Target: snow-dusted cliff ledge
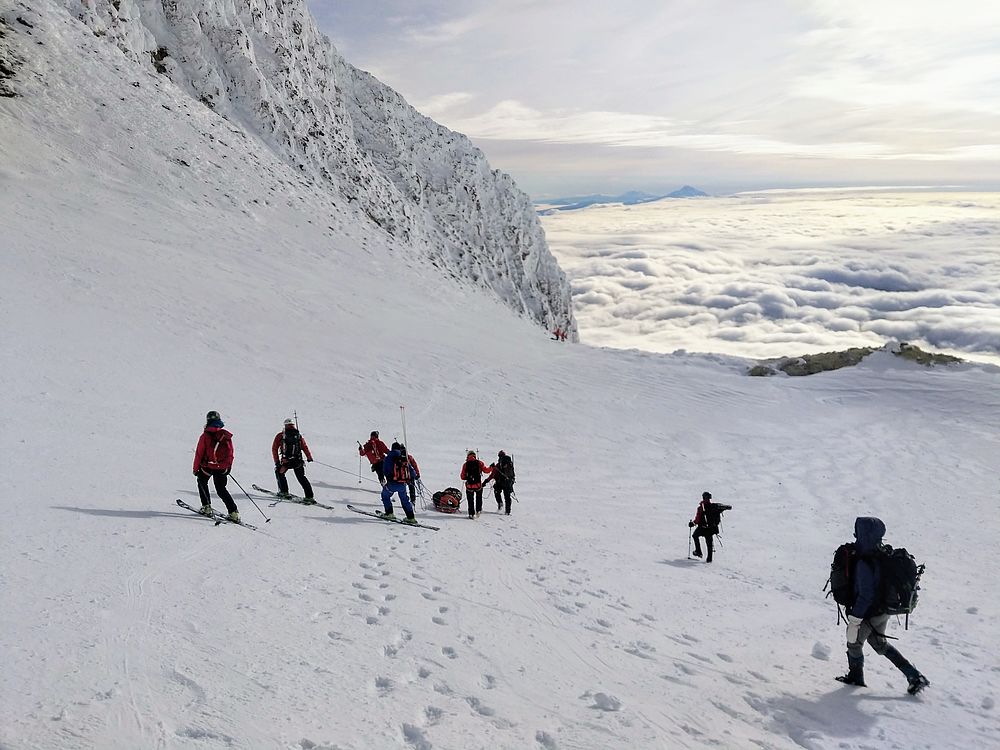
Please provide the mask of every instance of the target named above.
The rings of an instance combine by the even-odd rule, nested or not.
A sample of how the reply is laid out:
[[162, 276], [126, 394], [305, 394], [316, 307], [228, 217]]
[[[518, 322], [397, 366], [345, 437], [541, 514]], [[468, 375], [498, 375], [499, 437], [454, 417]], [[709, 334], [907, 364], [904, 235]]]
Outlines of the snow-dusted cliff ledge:
[[468, 139], [421, 115], [393, 90], [348, 64], [317, 28], [303, 0], [61, 0], [64, 6], [98, 35], [106, 38], [139, 64], [159, 71], [195, 98], [265, 142], [282, 157], [352, 202], [402, 245], [423, 249], [428, 260], [449, 274], [488, 286], [507, 304], [549, 328], [560, 325], [576, 333], [568, 281], [550, 252], [529, 198], [504, 173], [491, 169], [483, 154]]

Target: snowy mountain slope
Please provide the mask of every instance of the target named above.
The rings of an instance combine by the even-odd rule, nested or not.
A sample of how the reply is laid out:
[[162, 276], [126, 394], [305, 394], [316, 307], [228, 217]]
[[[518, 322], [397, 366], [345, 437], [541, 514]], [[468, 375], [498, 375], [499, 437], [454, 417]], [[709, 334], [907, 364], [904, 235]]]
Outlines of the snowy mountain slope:
[[191, 96], [268, 144], [279, 157], [327, 188], [332, 187], [401, 246], [414, 246], [433, 264], [452, 275], [490, 288], [507, 304], [546, 326], [567, 325], [574, 331], [568, 283], [549, 251], [529, 198], [516, 188], [509, 176], [491, 169], [482, 153], [466, 138], [420, 115], [394, 91], [346, 63], [316, 27], [303, 0], [255, 0], [248, 2], [185, 0], [157, 4], [132, 0], [67, 0], [63, 4], [91, 29], [149, 72], [158, 71]]
[[[0, 100], [0, 308], [6, 337], [0, 351], [4, 516], [0, 531], [1, 745], [6, 748], [413, 748], [988, 747], [998, 734], [997, 592], [990, 575], [995, 534], [998, 374], [987, 366], [927, 371], [877, 354], [852, 370], [803, 379], [749, 379], [730, 358], [665, 356], [559, 344], [483, 292], [452, 282], [395, 247], [354, 212], [158, 77], [138, 78], [105, 40], [48, 15], [26, 18], [48, 54], [28, 57], [15, 82], [23, 96]], [[831, 680], [843, 670], [843, 632], [821, 591], [832, 552], [862, 512], [884, 517], [890, 542], [907, 546], [929, 565], [921, 604], [898, 645], [934, 683], [923, 697], [911, 700], [885, 660], [869, 659], [867, 691], [851, 691]], [[374, 428], [401, 438], [399, 405], [406, 405], [408, 441], [432, 490], [455, 484], [465, 449], [514, 452], [519, 500], [510, 519], [488, 510], [477, 522], [428, 512], [441, 532], [395, 527], [348, 512], [343, 505], [377, 506], [369, 473], [358, 486], [355, 440]], [[206, 410], [219, 408], [236, 437], [235, 479], [272, 485], [269, 442], [293, 408], [319, 462], [307, 470], [329, 511], [258, 502], [270, 523], [232, 486], [242, 513], [260, 532], [212, 524], [176, 508], [174, 498], [194, 499], [190, 457]], [[716, 564], [689, 563], [681, 536], [703, 488], [732, 505]]]

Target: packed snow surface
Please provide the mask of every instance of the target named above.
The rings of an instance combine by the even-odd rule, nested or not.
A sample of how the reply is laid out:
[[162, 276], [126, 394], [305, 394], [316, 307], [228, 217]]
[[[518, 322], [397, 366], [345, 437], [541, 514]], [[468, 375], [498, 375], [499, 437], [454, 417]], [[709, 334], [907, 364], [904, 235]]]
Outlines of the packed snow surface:
[[[993, 746], [999, 736], [995, 561], [1000, 373], [986, 365], [926, 369], [877, 353], [855, 368], [807, 378], [747, 378], [740, 360], [599, 349], [558, 342], [485, 292], [402, 252], [347, 206], [334, 204], [281, 160], [175, 89], [141, 78], [103, 39], [25, 15], [48, 54], [18, 68], [18, 98], [0, 100], [0, 306], [5, 332], [0, 378], [4, 401], [4, 516], [0, 531], [1, 746], [5, 748], [286, 748], [290, 750], [397, 748], [958, 748]], [[843, 630], [822, 590], [835, 546], [849, 538], [855, 515], [883, 518], [890, 543], [908, 547], [928, 569], [909, 632], [893, 622], [891, 635], [933, 685], [914, 699], [888, 661], [869, 655], [866, 690], [846, 688], [832, 679], [845, 670]], [[408, 444], [431, 491], [455, 485], [467, 448], [490, 461], [500, 448], [515, 455], [518, 500], [510, 517], [496, 513], [491, 493], [478, 520], [419, 510], [440, 532], [407, 528], [348, 512], [346, 504], [379, 508], [371, 473], [359, 470], [356, 442], [373, 430], [401, 439], [404, 412]], [[260, 531], [213, 523], [176, 507], [175, 498], [196, 502], [191, 455], [208, 409], [218, 409], [235, 437], [233, 480], [273, 487], [270, 441], [293, 410], [317, 460], [307, 468], [325, 510], [256, 499], [269, 524], [231, 481], [242, 515]], [[732, 506], [714, 564], [687, 559], [687, 524], [703, 489]]]

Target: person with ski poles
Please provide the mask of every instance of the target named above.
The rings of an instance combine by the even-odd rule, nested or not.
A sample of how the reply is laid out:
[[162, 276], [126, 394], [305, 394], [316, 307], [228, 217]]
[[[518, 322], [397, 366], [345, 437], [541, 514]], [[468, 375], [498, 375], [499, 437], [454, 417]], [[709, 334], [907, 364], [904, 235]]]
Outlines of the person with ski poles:
[[484, 475], [492, 473], [493, 470], [478, 459], [474, 451], [469, 451], [460, 473], [460, 477], [465, 483], [467, 503], [470, 519], [478, 518], [482, 511], [483, 479]]
[[303, 456], [305, 456], [305, 461], [312, 462], [313, 458], [305, 439], [298, 430], [293, 419], [287, 417], [283, 424], [283, 430], [276, 435], [272, 443], [272, 456], [275, 466], [275, 474], [278, 486], [278, 496], [284, 498], [289, 497], [289, 488], [286, 473], [289, 469], [293, 471], [303, 490], [305, 504], [315, 504], [312, 487], [305, 474]]
[[702, 500], [697, 509], [695, 518], [688, 523], [689, 528], [697, 527], [693, 535], [695, 549], [693, 554], [697, 557], [702, 557], [700, 538], [705, 538], [707, 551], [706, 563], [711, 563], [713, 559], [714, 543], [714, 536], [720, 533], [719, 527], [723, 511], [732, 509], [732, 506], [710, 502], [713, 496], [707, 491], [702, 493]]
[[208, 484], [209, 479], [213, 480], [217, 494], [227, 508], [229, 521], [240, 522], [238, 508], [226, 486], [235, 455], [231, 432], [225, 429], [220, 413], [214, 410], [207, 413], [205, 426], [196, 447], [192, 473], [196, 476], [201, 505], [199, 513], [212, 517], [214, 512], [211, 506]]
[[492, 472], [487, 482], [492, 480], [494, 484], [493, 489], [498, 508], [498, 513], [505, 508], [505, 515], [511, 515], [511, 503], [515, 473], [512, 458], [501, 449], [498, 453], [497, 462], [489, 466]]
[[408, 458], [404, 445], [394, 441], [390, 450], [383, 460], [383, 470], [386, 480], [381, 495], [384, 511], [384, 518], [395, 520], [392, 501], [392, 494], [398, 494], [405, 514], [405, 523], [416, 523], [414, 510], [410, 500], [407, 495], [407, 487], [414, 479], [412, 466]]
[[386, 483], [386, 477], [383, 467], [384, 460], [389, 451], [385, 443], [380, 440], [378, 431], [371, 431], [369, 440], [363, 445], [358, 440], [359, 455], [367, 457], [371, 464], [371, 471], [376, 473], [380, 484], [384, 487]]

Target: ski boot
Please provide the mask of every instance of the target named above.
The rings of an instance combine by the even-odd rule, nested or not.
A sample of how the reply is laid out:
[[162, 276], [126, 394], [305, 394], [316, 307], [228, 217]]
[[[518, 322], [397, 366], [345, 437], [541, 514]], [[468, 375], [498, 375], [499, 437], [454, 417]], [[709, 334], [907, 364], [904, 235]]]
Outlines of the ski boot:
[[404, 518], [403, 523], [405, 523], [411, 525], [415, 525], [418, 523], [415, 517], [411, 516]]
[[238, 511], [232, 511], [227, 515], [227, 519], [232, 522], [236, 523], [240, 523], [240, 516]]
[[315, 499], [311, 497], [307, 497], [303, 498], [303, 504], [306, 505], [315, 505], [316, 503]]
[[858, 659], [848, 658], [849, 670], [847, 675], [837, 676], [836, 680], [846, 684], [861, 687], [867, 687], [864, 680], [863, 663], [863, 659]]
[[214, 511], [211, 505], [210, 504], [206, 505], [202, 505], [198, 512], [198, 513], [209, 517], [214, 515]]
[[397, 518], [391, 510], [390, 512], [381, 514], [383, 515], [380, 516], [384, 519], [393, 521]]

